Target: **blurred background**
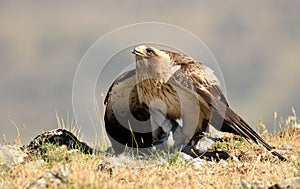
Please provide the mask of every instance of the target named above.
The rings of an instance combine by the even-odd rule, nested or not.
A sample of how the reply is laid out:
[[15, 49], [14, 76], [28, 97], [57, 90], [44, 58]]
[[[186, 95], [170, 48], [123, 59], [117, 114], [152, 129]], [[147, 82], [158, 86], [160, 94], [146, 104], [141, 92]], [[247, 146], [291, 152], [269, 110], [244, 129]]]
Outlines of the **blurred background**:
[[274, 112], [278, 113], [278, 119], [291, 114], [291, 108], [300, 109], [300, 73], [300, 22], [299, 18], [300, 2], [295, 0], [287, 1], [219, 1], [138, 1], [134, 1], [102, 1], [94, 2], [72, 1], [72, 3], [65, 1], [28, 1], [24, 2], [0, 1], [0, 135], [5, 135], [8, 142], [13, 142], [17, 135], [14, 122], [20, 130], [22, 142], [26, 143], [42, 131], [57, 128], [55, 110], [63, 119], [67, 119], [67, 113], [72, 118], [72, 85], [75, 72], [81, 58], [90, 46], [101, 36], [124, 25], [148, 21], [162, 22], [176, 25], [192, 32], [208, 46], [216, 58], [223, 73], [227, 89], [227, 95], [230, 105], [253, 126], [261, 118], [271, 132], [274, 126]]

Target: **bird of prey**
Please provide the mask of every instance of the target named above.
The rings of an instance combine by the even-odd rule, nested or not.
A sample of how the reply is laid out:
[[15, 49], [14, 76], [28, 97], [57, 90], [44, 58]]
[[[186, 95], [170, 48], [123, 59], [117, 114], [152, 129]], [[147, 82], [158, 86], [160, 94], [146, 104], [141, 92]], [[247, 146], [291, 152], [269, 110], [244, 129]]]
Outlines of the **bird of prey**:
[[[278, 153], [263, 139], [237, 114], [230, 108], [224, 95], [221, 90], [219, 81], [211, 69], [204, 65], [183, 54], [166, 50], [160, 50], [150, 46], [145, 45], [141, 45], [134, 48], [133, 53], [136, 59], [136, 89], [139, 104], [149, 108], [150, 113], [165, 115], [168, 119], [175, 120], [182, 120], [180, 126], [173, 132], [171, 128], [161, 126], [163, 131], [168, 134], [168, 138], [165, 142], [167, 146], [178, 147], [188, 144], [195, 133], [205, 131], [209, 123], [221, 131], [228, 132], [242, 136], [257, 143], [261, 143], [264, 147], [281, 160], [286, 160], [283, 156]], [[153, 131], [152, 138], [159, 137]], [[159, 124], [150, 123], [155, 126], [159, 128]], [[172, 143], [169, 142], [169, 138], [172, 138]], [[171, 123], [166, 126], [172, 126]]]

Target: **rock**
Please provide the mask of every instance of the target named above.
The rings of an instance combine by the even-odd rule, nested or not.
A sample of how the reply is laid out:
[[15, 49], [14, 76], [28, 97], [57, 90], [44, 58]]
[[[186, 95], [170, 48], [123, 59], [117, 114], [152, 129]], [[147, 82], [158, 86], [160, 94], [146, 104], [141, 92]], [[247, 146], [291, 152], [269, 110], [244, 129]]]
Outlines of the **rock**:
[[191, 155], [181, 152], [179, 152], [179, 157], [180, 157], [185, 161], [189, 162], [193, 160], [194, 159]]
[[53, 171], [47, 171], [44, 175], [39, 178], [28, 187], [26, 188], [28, 189], [32, 189], [49, 188], [62, 188], [64, 183], [66, 183], [68, 180], [68, 175], [72, 172], [70, 169], [66, 168], [60, 168]]
[[223, 167], [227, 167], [228, 166], [228, 162], [225, 160], [221, 159], [218, 163]]
[[47, 163], [44, 161], [46, 160], [40, 159], [32, 161], [30, 161], [25, 163], [25, 168], [30, 168], [38, 166], [41, 166]]
[[188, 163], [189, 164], [190, 164], [197, 169], [202, 169], [204, 165], [209, 164], [209, 161], [208, 161], [204, 159], [202, 159], [198, 157], [199, 158], [194, 158], [193, 160]]
[[6, 163], [0, 165], [0, 176], [3, 176], [7, 173], [12, 170], [12, 167], [8, 164], [4, 164]]
[[270, 187], [268, 188], [271, 189], [288, 189], [286, 188], [293, 189], [300, 189], [300, 177], [293, 177], [295, 178], [290, 178], [285, 180]]
[[239, 158], [234, 155], [231, 155], [233, 161], [240, 163], [240, 160], [238, 159]]
[[[215, 143], [215, 138], [207, 137], [209, 136], [204, 136], [195, 144], [195, 148], [199, 150], [200, 151], [204, 152], [208, 150], [212, 145], [213, 144]], [[214, 130], [217, 132], [220, 132], [215, 129]], [[209, 126], [212, 128], [210, 125]]]
[[24, 158], [27, 157], [27, 154], [22, 151], [21, 146], [13, 145], [0, 145], [0, 164], [7, 164], [5, 165], [11, 166], [11, 165], [24, 162]]
[[267, 184], [264, 183], [259, 181], [247, 181], [243, 180], [238, 184], [233, 186], [233, 188], [238, 188], [253, 189], [266, 189], [268, 188]]
[[53, 130], [44, 132], [36, 137], [26, 146], [25, 147], [29, 152], [32, 151], [38, 151], [42, 147], [44, 143], [54, 144], [60, 146], [64, 145], [67, 146], [68, 150], [78, 150], [83, 153], [87, 154], [91, 154], [95, 151], [89, 146], [85, 143], [80, 141], [74, 134], [69, 131], [65, 129], [55, 129]]
[[295, 148], [291, 145], [281, 145], [283, 146], [279, 149], [282, 150], [292, 150]]

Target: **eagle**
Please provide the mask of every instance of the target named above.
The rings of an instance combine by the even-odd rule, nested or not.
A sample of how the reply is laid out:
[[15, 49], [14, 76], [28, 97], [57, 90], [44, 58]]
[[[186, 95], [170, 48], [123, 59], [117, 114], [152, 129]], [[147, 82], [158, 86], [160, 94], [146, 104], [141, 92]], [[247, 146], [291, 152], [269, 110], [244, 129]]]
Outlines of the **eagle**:
[[[216, 127], [220, 131], [233, 133], [241, 136], [256, 143], [260, 143], [269, 151], [281, 160], [287, 160], [277, 152], [262, 138], [236, 113], [229, 107], [227, 100], [221, 90], [220, 84], [218, 79], [210, 68], [186, 55], [179, 53], [161, 49], [161, 50], [148, 45], [139, 45], [131, 52], [135, 55], [136, 63], [134, 94], [135, 99], [142, 108], [148, 108], [148, 113], [155, 115], [164, 116], [169, 124], [164, 124], [164, 121], [158, 121], [150, 118], [152, 130], [152, 140], [159, 140], [164, 136], [163, 142], [165, 146], [173, 148], [181, 148], [190, 142], [194, 134], [205, 131], [209, 125]], [[163, 132], [156, 132], [158, 130]]]
[[[201, 151], [197, 154], [198, 147], [195, 148], [195, 142], [200, 141], [199, 136], [211, 125], [224, 132], [228, 132], [242, 136], [257, 143], [261, 143], [265, 147], [281, 160], [287, 160], [279, 154], [268, 144], [239, 116], [230, 108], [226, 99], [221, 90], [219, 81], [212, 70], [204, 65], [183, 54], [178, 53], [165, 50], [159, 50], [153, 47], [143, 45], [135, 48], [133, 52], [136, 56], [136, 69], [128, 71], [120, 75], [113, 83], [110, 87], [104, 100], [105, 108], [104, 118], [106, 131], [111, 142], [114, 151], [118, 154], [123, 153], [126, 147], [131, 147], [142, 153], [149, 153], [149, 148], [162, 143], [175, 146], [183, 145], [188, 141], [188, 145], [182, 150], [191, 155], [195, 154], [204, 155]], [[183, 104], [188, 108], [187, 112], [181, 110]], [[202, 141], [212, 144], [207, 138]], [[173, 139], [173, 144], [168, 142], [170, 138]], [[200, 107], [198, 113], [196, 105]], [[190, 113], [190, 115], [185, 115], [185, 113]]]

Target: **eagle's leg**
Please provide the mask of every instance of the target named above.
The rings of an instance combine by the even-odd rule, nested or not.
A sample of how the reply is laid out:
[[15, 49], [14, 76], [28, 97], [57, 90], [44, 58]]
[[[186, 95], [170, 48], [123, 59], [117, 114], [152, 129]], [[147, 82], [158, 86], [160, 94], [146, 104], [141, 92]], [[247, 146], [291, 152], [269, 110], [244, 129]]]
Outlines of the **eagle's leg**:
[[[163, 131], [166, 133], [170, 131], [172, 127], [171, 122], [166, 120], [166, 115], [160, 111], [153, 108], [149, 108], [150, 112], [150, 118], [152, 134], [153, 140], [155, 140], [159, 139], [162, 134], [163, 129], [162, 126], [165, 121], [165, 130], [167, 131]], [[157, 129], [160, 128], [162, 129]]]
[[158, 145], [167, 140], [170, 132], [171, 130], [175, 130], [177, 128], [178, 124], [176, 121], [172, 121], [168, 118], [167, 118], [165, 114], [164, 115], [161, 111], [151, 108], [150, 109], [150, 118], [152, 131], [153, 143], [154, 146]]
[[[163, 130], [166, 135], [166, 137], [162, 138], [161, 136], [160, 140], [162, 143], [162, 145], [157, 146], [156, 149], [161, 149], [163, 148], [173, 150], [182, 150], [190, 141], [195, 133], [197, 126], [193, 120], [190, 116], [193, 116], [193, 114], [189, 114], [189, 116], [183, 116], [183, 121], [182, 126], [177, 123], [179, 122], [175, 122], [178, 124], [171, 124], [172, 128], [171, 130], [167, 131]], [[171, 123], [165, 122], [166, 125], [168, 125]], [[189, 126], [187, 125], [192, 125], [193, 123], [193, 126]], [[165, 126], [163, 123], [162, 127]], [[178, 125], [179, 126], [174, 126], [174, 125]], [[163, 136], [165, 135], [160, 135]]]

